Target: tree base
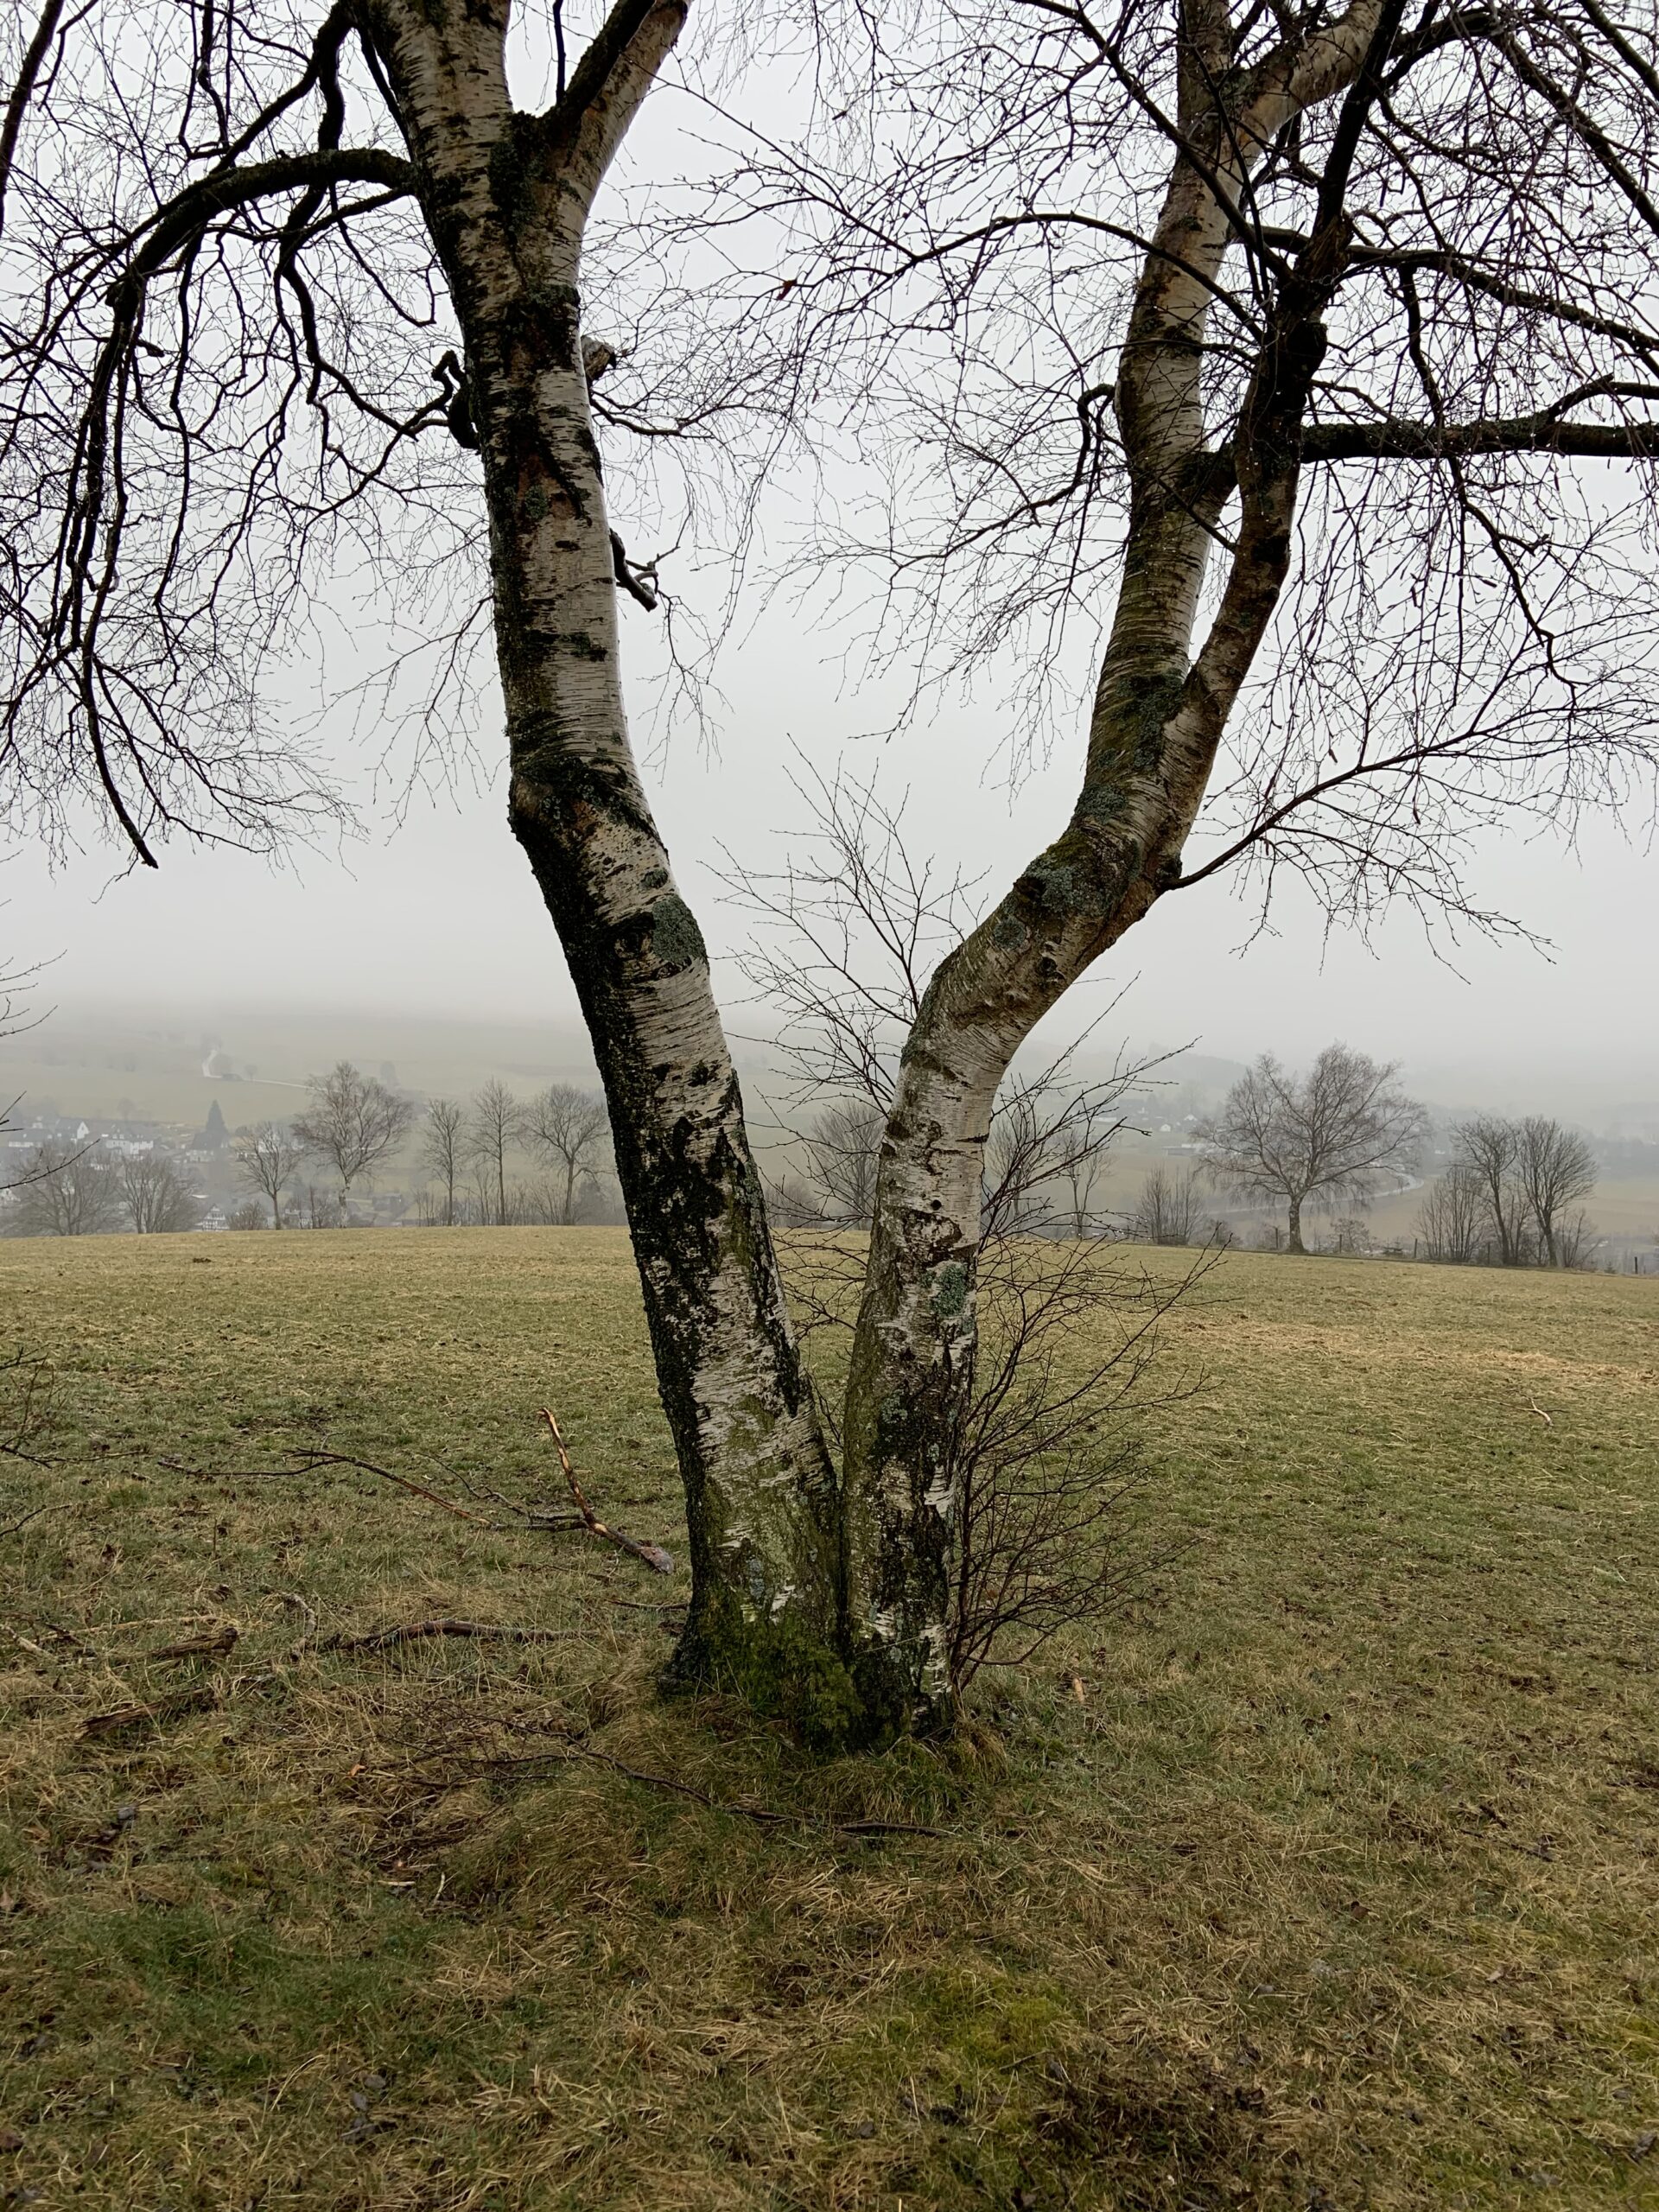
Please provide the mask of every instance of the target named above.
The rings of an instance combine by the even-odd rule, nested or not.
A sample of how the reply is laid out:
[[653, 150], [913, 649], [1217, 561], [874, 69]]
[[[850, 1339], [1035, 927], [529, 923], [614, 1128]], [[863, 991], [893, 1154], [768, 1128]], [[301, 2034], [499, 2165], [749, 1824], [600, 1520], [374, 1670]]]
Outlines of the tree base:
[[942, 1735], [950, 1732], [956, 1713], [918, 1700], [887, 1655], [867, 1652], [848, 1656], [794, 1614], [775, 1621], [753, 1618], [734, 1603], [694, 1612], [660, 1680], [665, 1692], [712, 1690], [739, 1698], [761, 1718], [782, 1721], [806, 1748], [822, 1756], [880, 1749], [906, 1734]]

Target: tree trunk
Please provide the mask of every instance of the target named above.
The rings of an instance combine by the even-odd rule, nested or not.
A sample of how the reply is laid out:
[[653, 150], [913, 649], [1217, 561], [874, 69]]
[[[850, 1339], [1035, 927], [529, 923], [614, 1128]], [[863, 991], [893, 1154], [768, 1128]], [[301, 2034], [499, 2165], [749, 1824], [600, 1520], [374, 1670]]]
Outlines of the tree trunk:
[[426, 209], [466, 338], [467, 386], [483, 461], [495, 601], [495, 630], [510, 749], [509, 818], [557, 927], [604, 1084], [658, 1373], [686, 1492], [695, 1597], [671, 1671], [678, 1680], [728, 1686], [823, 1742], [856, 1739], [874, 1728], [843, 1662], [844, 1571], [836, 1484], [790, 1323], [702, 935], [674, 880], [630, 747], [619, 667], [614, 557], [582, 359], [578, 279], [582, 228], [599, 180], [684, 18], [679, 0], [622, 0], [590, 44], [560, 102], [540, 118], [512, 112], [501, 58], [505, 10], [444, 0], [387, 0], [376, 10]]
[[[1069, 824], [934, 976], [906, 1046], [881, 1153], [866, 1288], [855, 1332], [844, 1425], [850, 1634], [863, 1670], [922, 1725], [948, 1717], [947, 1622], [956, 1501], [955, 1440], [971, 1401], [976, 1348], [975, 1283], [984, 1147], [995, 1092], [1018, 1046], [1064, 992], [1181, 876], [1180, 851], [1201, 803], [1221, 733], [1270, 620], [1287, 570], [1306, 404], [1325, 348], [1321, 315], [1335, 289], [1348, 245], [1343, 219], [1323, 226], [1281, 284], [1224, 466], [1206, 450], [1201, 375], [1210, 308], [1230, 230], [1211, 178], [1236, 197], [1249, 165], [1296, 109], [1354, 76], [1370, 49], [1375, 21], [1398, 0], [1366, 0], [1280, 68], [1255, 72], [1224, 127], [1213, 93], [1231, 67], [1226, 10], [1195, 0], [1185, 13], [1179, 124], [1198, 159], [1176, 158], [1129, 318], [1114, 404], [1132, 485], [1121, 587], [1094, 702], [1082, 789]], [[1235, 486], [1240, 515], [1216, 616], [1195, 657], [1192, 636], [1217, 521]]]
[[1292, 1196], [1288, 1202], [1288, 1232], [1287, 1249], [1289, 1254], [1306, 1255], [1301, 1229], [1301, 1211], [1302, 1200], [1300, 1196]]
[[563, 1216], [563, 1225], [571, 1225], [574, 1215], [574, 1187], [575, 1177], [575, 1164], [572, 1158], [567, 1160], [567, 1171]]
[[[1116, 403], [1133, 485], [1122, 584], [1095, 703], [1082, 791], [1069, 825], [936, 976], [907, 1045], [881, 1154], [868, 1265], [846, 1400], [844, 1484], [838, 1492], [789, 1323], [701, 932], [676, 887], [628, 744], [618, 664], [614, 559], [582, 360], [578, 281], [582, 229], [600, 178], [683, 21], [683, 0], [619, 0], [551, 111], [514, 116], [504, 81], [504, 0], [361, 0], [363, 23], [387, 63], [425, 211], [466, 339], [467, 391], [486, 480], [498, 648], [512, 762], [509, 817], [561, 935], [604, 1083], [659, 1377], [687, 1492], [695, 1597], [676, 1667], [686, 1679], [727, 1681], [825, 1740], [873, 1736], [946, 1715], [956, 1439], [972, 1389], [982, 1163], [994, 1096], [1015, 1049], [1058, 996], [1173, 882], [1225, 721], [1272, 613], [1287, 567], [1303, 415], [1348, 234], [1325, 223], [1283, 280], [1230, 448], [1205, 453], [1200, 376], [1209, 307], [1230, 229], [1213, 179], [1234, 198], [1252, 161], [1298, 106], [1353, 76], [1383, 0], [1364, 0], [1301, 50], [1251, 73], [1224, 124], [1211, 94], [1230, 64], [1225, 10], [1192, 0], [1179, 103], [1195, 159], [1177, 156], [1127, 332]], [[1192, 637], [1216, 518], [1235, 487], [1241, 513], [1216, 617], [1196, 658]]]

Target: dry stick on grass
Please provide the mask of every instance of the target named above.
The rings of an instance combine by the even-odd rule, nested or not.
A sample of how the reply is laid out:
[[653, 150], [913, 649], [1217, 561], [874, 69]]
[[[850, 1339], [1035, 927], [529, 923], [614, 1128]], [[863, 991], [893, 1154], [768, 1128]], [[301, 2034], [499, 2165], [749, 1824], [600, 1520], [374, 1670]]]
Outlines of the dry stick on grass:
[[305, 1638], [308, 1642], [315, 1637], [318, 1627], [318, 1617], [315, 1610], [302, 1593], [289, 1592], [277, 1592], [282, 1604], [301, 1613], [305, 1618]]
[[601, 1521], [587, 1498], [578, 1481], [556, 1419], [550, 1409], [543, 1407], [543, 1413], [557, 1449], [563, 1473], [582, 1520], [588, 1532], [625, 1550], [659, 1573], [669, 1574], [674, 1570], [671, 1555], [661, 1547], [635, 1539]]
[[403, 1625], [396, 1625], [358, 1636], [332, 1635], [315, 1646], [318, 1652], [351, 1652], [371, 1651], [427, 1638], [448, 1637], [524, 1643], [582, 1638], [587, 1632], [581, 1630], [561, 1630], [484, 1624], [462, 1619], [436, 1618]]
[[347, 1467], [367, 1472], [391, 1483], [436, 1505], [454, 1516], [499, 1533], [503, 1525], [459, 1505], [410, 1478], [353, 1456], [321, 1450], [307, 1452], [299, 1465], [274, 1469], [238, 1469], [219, 1470], [196, 1468], [175, 1459], [162, 1458], [156, 1463], [168, 1469], [201, 1479], [257, 1480], [300, 1478], [330, 1466]]
[[624, 1777], [686, 1797], [709, 1809], [735, 1815], [762, 1825], [791, 1827], [859, 1836], [904, 1834], [938, 1839], [949, 1837], [950, 1831], [921, 1824], [879, 1819], [838, 1821], [805, 1813], [786, 1811], [722, 1800], [677, 1778], [633, 1767], [601, 1750], [571, 1741], [558, 1751], [474, 1761], [479, 1769], [491, 1770], [586, 1760], [602, 1764]]
[[[306, 1452], [299, 1465], [275, 1469], [202, 1469], [170, 1458], [158, 1459], [158, 1465], [201, 1479], [254, 1480], [296, 1478], [334, 1465], [354, 1469], [391, 1482], [464, 1521], [503, 1534], [507, 1525], [463, 1507], [411, 1478], [353, 1455], [318, 1450]], [[601, 1519], [581, 1489], [552, 1411], [544, 1409], [575, 1504], [575, 1513], [556, 1513], [513, 1506], [510, 1500], [501, 1499], [534, 1529], [579, 1527], [626, 1551], [661, 1574], [673, 1573], [673, 1557], [661, 1547], [633, 1538]]]
[[151, 1703], [136, 1703], [89, 1717], [79, 1731], [82, 1738], [101, 1738], [118, 1735], [140, 1726], [154, 1726], [200, 1712], [216, 1709], [242, 1690], [266, 1688], [288, 1679], [278, 1669], [266, 1669], [247, 1673], [224, 1675], [175, 1692]]
[[196, 1658], [211, 1658], [227, 1656], [239, 1639], [239, 1632], [233, 1624], [226, 1624], [216, 1630], [194, 1638], [183, 1640], [153, 1651], [146, 1656], [150, 1662], [169, 1662]]
[[49, 1502], [38, 1507], [7, 1525], [0, 1528], [0, 1538], [7, 1537], [17, 1532], [44, 1514], [53, 1509]]
[[118, 1735], [137, 1726], [155, 1726], [193, 1713], [217, 1707], [220, 1697], [216, 1687], [207, 1684], [179, 1692], [149, 1704], [133, 1704], [90, 1717], [79, 1731], [82, 1738], [100, 1738]]

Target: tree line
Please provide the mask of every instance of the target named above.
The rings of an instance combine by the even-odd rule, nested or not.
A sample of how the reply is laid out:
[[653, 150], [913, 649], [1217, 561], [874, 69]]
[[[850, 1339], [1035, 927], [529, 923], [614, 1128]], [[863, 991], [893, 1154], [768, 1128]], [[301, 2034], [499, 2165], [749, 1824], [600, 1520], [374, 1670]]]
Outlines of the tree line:
[[[310, 1104], [289, 1124], [265, 1120], [241, 1135], [238, 1148], [238, 1176], [270, 1211], [271, 1228], [284, 1226], [308, 1165], [318, 1162], [332, 1175], [334, 1189], [323, 1208], [309, 1189], [304, 1201], [313, 1225], [340, 1225], [348, 1218], [353, 1191], [401, 1149], [413, 1129], [420, 1166], [434, 1182], [419, 1199], [421, 1218], [446, 1226], [539, 1221], [569, 1224], [604, 1172], [609, 1157], [609, 1123], [603, 1101], [595, 1094], [567, 1084], [553, 1084], [527, 1100], [518, 1100], [499, 1079], [486, 1081], [467, 1104], [442, 1097], [429, 1099], [417, 1119], [416, 1103], [341, 1060], [327, 1075], [312, 1079]], [[521, 1148], [544, 1171], [539, 1182], [509, 1178], [509, 1160]]]
[[[1235, 1231], [1214, 1210], [1221, 1197], [1281, 1207], [1285, 1226], [1274, 1248], [1305, 1254], [1304, 1211], [1347, 1210], [1334, 1223], [1338, 1251], [1363, 1249], [1363, 1216], [1378, 1196], [1410, 1188], [1429, 1138], [1428, 1110], [1399, 1086], [1397, 1067], [1334, 1042], [1299, 1075], [1265, 1052], [1230, 1089], [1218, 1110], [1196, 1125], [1191, 1166], [1154, 1167], [1132, 1205], [1112, 1215], [1093, 1203], [1108, 1150], [1125, 1126], [1122, 1118], [1072, 1112], [1054, 1084], [1015, 1085], [994, 1116], [983, 1168], [986, 1195], [1007, 1185], [1010, 1163], [1019, 1160], [1018, 1204], [1028, 1229], [1081, 1238], [1105, 1229], [1138, 1242], [1173, 1247], [1235, 1242]], [[1598, 1179], [1590, 1141], [1551, 1117], [1484, 1115], [1452, 1126], [1452, 1164], [1430, 1185], [1419, 1212], [1418, 1254], [1433, 1262], [1574, 1268], [1588, 1263], [1595, 1236], [1581, 1206]], [[866, 1229], [873, 1219], [883, 1117], [868, 1101], [847, 1098], [821, 1109], [800, 1140], [806, 1188], [783, 1179], [774, 1209], [793, 1228], [820, 1222]]]
[[[439, 1097], [419, 1104], [343, 1059], [309, 1083], [308, 1106], [289, 1122], [266, 1119], [236, 1133], [232, 1161], [237, 1180], [250, 1195], [227, 1216], [231, 1229], [348, 1226], [354, 1198], [416, 1135], [418, 1164], [432, 1181], [416, 1194], [416, 1218], [433, 1224], [569, 1224], [593, 1210], [609, 1163], [609, 1123], [602, 1098], [575, 1085], [556, 1083], [521, 1101], [496, 1078], [486, 1083], [466, 1104]], [[179, 1233], [200, 1228], [208, 1208], [184, 1160], [163, 1150], [113, 1154], [97, 1138], [77, 1143], [48, 1138], [35, 1149], [10, 1184], [4, 1232], [16, 1236]], [[527, 1154], [537, 1172], [528, 1179], [513, 1171], [518, 1153]]]
[[1452, 1129], [1454, 1160], [1427, 1192], [1419, 1213], [1419, 1237], [1425, 1258], [1449, 1264], [1497, 1263], [1505, 1267], [1580, 1268], [1591, 1262], [1595, 1235], [1581, 1205], [1598, 1182], [1595, 1157], [1585, 1137], [1546, 1117], [1509, 1118], [1484, 1115], [1459, 1124]]
[[181, 1164], [162, 1153], [111, 1159], [96, 1141], [77, 1146], [51, 1139], [36, 1147], [10, 1189], [13, 1201], [5, 1218], [5, 1234], [16, 1236], [98, 1235], [128, 1230], [137, 1234], [179, 1233], [199, 1228], [205, 1208]]

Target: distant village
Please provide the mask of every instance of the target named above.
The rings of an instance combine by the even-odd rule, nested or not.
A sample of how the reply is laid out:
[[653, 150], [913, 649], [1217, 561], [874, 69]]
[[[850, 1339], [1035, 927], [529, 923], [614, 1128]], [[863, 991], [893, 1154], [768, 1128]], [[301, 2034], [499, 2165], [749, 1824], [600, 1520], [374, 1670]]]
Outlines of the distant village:
[[[101, 1173], [118, 1182], [124, 1165], [166, 1162], [177, 1172], [198, 1211], [189, 1228], [220, 1232], [238, 1226], [251, 1204], [241, 1174], [235, 1138], [218, 1100], [213, 1100], [202, 1128], [157, 1121], [14, 1111], [0, 1136], [0, 1233], [25, 1205], [23, 1179], [33, 1161], [77, 1155], [95, 1160]], [[402, 1221], [412, 1203], [407, 1192], [387, 1191], [360, 1201], [378, 1224]], [[263, 1210], [254, 1205], [249, 1225], [269, 1225]], [[125, 1229], [129, 1222], [111, 1219], [107, 1226]]]
[[[344, 1228], [618, 1223], [623, 1217], [610, 1167], [607, 1119], [597, 1094], [558, 1083], [527, 1099], [492, 1080], [466, 1103], [421, 1097], [397, 1086], [392, 1069], [371, 1077], [345, 1061], [308, 1084], [309, 1104], [289, 1119], [232, 1124], [214, 1098], [200, 1127], [133, 1116], [68, 1115], [20, 1099], [0, 1113], [0, 1235], [10, 1236]], [[229, 1084], [241, 1080], [223, 1054], [204, 1061], [203, 1076]]]

